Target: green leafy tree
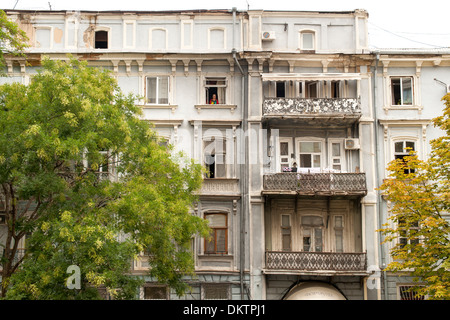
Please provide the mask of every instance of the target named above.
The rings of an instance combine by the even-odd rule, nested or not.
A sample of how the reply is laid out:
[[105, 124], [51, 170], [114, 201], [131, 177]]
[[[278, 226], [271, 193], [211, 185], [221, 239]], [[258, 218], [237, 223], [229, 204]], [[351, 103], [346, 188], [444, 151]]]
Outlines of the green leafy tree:
[[450, 93], [443, 98], [445, 106], [443, 115], [433, 120], [434, 124], [445, 133], [440, 137], [431, 141], [432, 153], [427, 161], [419, 160], [412, 150], [410, 156], [393, 161], [388, 168], [391, 173], [390, 178], [386, 180], [380, 188], [391, 205], [389, 221], [381, 231], [386, 236], [385, 241], [394, 243], [391, 253], [393, 262], [388, 265], [387, 270], [397, 272], [410, 272], [416, 281], [422, 285], [414, 287], [420, 295], [428, 295], [430, 299], [450, 299], [450, 230], [449, 221], [444, 218], [450, 214]]
[[9, 54], [14, 56], [23, 55], [25, 49], [29, 46], [27, 42], [28, 38], [23, 30], [20, 29], [16, 23], [8, 19], [6, 13], [2, 10], [0, 10], [0, 76], [4, 73], [2, 69], [5, 65], [5, 54]]
[[[11, 299], [99, 299], [98, 288], [105, 288], [116, 298], [132, 299], [141, 280], [129, 274], [131, 262], [144, 252], [149, 258], [149, 275], [173, 288], [181, 295], [188, 287], [181, 279], [186, 275], [193, 275], [194, 267], [190, 244], [195, 235], [208, 236], [208, 228], [205, 220], [191, 214], [191, 206], [197, 199], [195, 195], [202, 182], [202, 167], [181, 154], [175, 154], [165, 147], [148, 123], [139, 119], [140, 109], [135, 104], [135, 97], [121, 94], [117, 83], [108, 71], [90, 67], [86, 64], [70, 57], [69, 61], [43, 60], [43, 68], [34, 77], [29, 87], [16, 83], [0, 86], [0, 195], [6, 205], [6, 233], [4, 242], [2, 296]], [[67, 271], [71, 266], [80, 267], [80, 288], [70, 288], [71, 273]], [[18, 244], [27, 237], [25, 255], [19, 255]]]

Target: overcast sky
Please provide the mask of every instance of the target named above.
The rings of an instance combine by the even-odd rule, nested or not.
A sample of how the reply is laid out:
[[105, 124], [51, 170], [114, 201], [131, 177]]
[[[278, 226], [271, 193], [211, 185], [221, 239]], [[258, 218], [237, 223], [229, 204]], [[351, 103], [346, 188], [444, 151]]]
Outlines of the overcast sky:
[[317, 0], [313, 1], [289, 0], [221, 0], [131, 0], [119, 1], [105, 0], [1, 0], [0, 9], [22, 9], [51, 10], [92, 10], [96, 11], [109, 10], [124, 10], [147, 11], [196, 9], [230, 9], [235, 6], [238, 10], [257, 9], [274, 10], [311, 11], [349, 11], [357, 9], [366, 9], [369, 14], [369, 39], [371, 48], [429, 48], [450, 47], [450, 0], [432, 0], [420, 1], [376, 0]]

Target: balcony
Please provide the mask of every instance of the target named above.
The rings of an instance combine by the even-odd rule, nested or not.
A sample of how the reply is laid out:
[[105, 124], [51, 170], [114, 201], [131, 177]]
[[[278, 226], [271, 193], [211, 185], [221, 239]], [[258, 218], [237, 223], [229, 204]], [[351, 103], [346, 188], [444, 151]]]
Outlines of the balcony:
[[292, 119], [303, 120], [326, 121], [336, 123], [352, 123], [357, 121], [361, 116], [361, 108], [359, 99], [353, 98], [265, 98], [263, 102], [263, 117], [267, 119]]
[[266, 273], [283, 272], [315, 272], [320, 271], [321, 273], [330, 272], [328, 273], [351, 274], [366, 273], [367, 269], [367, 262], [366, 253], [345, 253], [323, 252], [299, 252], [277, 251], [266, 251], [265, 262]]
[[366, 179], [365, 173], [298, 173], [287, 172], [264, 175], [263, 182], [263, 194], [296, 194], [310, 196], [318, 195], [319, 196], [364, 196], [367, 194]]

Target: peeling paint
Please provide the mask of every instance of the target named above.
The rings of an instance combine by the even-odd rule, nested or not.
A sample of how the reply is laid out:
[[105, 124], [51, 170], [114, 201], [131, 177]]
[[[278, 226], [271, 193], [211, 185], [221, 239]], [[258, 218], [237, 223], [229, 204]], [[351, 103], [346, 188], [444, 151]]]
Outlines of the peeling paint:
[[61, 43], [63, 35], [63, 30], [59, 28], [56, 28], [55, 26], [54, 31], [54, 42], [57, 43]]

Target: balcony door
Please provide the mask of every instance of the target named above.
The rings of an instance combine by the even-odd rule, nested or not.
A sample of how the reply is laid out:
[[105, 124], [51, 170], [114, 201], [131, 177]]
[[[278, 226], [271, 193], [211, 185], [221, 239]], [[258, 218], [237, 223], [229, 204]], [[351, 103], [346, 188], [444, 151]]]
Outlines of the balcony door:
[[302, 251], [305, 252], [322, 252], [324, 248], [324, 240], [323, 219], [321, 216], [311, 215], [306, 215], [301, 217]]
[[278, 159], [279, 168], [279, 172], [283, 172], [290, 171], [293, 164], [292, 161], [291, 156], [293, 152], [292, 138], [279, 138]]

